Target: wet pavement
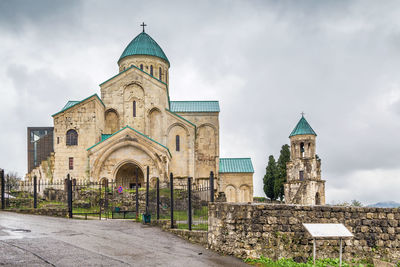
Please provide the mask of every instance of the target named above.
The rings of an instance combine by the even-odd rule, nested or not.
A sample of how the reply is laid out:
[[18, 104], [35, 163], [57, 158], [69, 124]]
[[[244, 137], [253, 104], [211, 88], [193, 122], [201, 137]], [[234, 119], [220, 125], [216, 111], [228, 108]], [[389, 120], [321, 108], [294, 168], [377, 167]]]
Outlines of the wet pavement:
[[0, 211], [0, 265], [35, 266], [248, 266], [238, 259], [227, 256], [223, 256], [208, 250], [201, 246], [193, 244], [155, 227], [146, 226], [132, 221], [124, 220], [74, 220], [62, 218], [20, 214]]

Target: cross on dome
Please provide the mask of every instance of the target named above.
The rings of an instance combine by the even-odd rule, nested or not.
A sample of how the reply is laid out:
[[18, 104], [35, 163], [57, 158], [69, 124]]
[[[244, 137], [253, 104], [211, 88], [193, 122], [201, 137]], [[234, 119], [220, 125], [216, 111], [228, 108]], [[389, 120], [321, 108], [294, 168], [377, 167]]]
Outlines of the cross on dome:
[[143, 28], [143, 32], [145, 32], [145, 26], [148, 26], [143, 22], [140, 26], [144, 27]]

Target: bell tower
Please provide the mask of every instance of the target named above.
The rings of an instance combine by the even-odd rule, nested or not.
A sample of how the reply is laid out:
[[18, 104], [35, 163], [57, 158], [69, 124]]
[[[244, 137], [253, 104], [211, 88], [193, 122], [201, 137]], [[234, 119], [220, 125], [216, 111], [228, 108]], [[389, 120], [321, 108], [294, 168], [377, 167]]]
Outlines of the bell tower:
[[325, 205], [325, 181], [321, 179], [321, 161], [316, 154], [316, 134], [307, 121], [302, 112], [302, 117], [290, 135], [291, 153], [291, 158], [287, 165], [287, 181], [284, 187], [286, 204], [315, 205]]

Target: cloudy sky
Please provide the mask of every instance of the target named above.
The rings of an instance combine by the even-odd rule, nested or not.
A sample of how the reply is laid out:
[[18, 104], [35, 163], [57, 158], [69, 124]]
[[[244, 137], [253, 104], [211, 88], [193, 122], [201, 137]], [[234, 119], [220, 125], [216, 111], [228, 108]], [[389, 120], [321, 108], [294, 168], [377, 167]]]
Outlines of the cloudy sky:
[[148, 24], [147, 31], [161, 46], [171, 62], [170, 77], [170, 93], [173, 100], [220, 100], [221, 157], [251, 157], [256, 171], [254, 175], [255, 195], [263, 197], [262, 182], [268, 155], [273, 154], [277, 157], [281, 146], [289, 141], [288, 136], [304, 111], [307, 119], [317, 133], [317, 152], [322, 160], [322, 175], [326, 182], [327, 203], [357, 199], [366, 204], [387, 200], [400, 201], [400, 2], [396, 1], [112, 1], [21, 1], [1, 0], [0, 5], [0, 130], [0, 167], [26, 174], [26, 126], [52, 126], [51, 114], [55, 113], [69, 100], [80, 100], [94, 93], [100, 93], [98, 85], [118, 72], [117, 60], [128, 43], [141, 31], [140, 25], [143, 20]]

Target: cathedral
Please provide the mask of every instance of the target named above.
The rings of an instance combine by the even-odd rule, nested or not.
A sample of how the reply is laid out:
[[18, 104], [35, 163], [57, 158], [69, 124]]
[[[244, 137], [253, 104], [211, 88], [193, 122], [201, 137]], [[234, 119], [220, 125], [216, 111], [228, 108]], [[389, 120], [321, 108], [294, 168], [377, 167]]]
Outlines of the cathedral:
[[[53, 115], [54, 127], [46, 128], [46, 132], [28, 132], [28, 148], [30, 143], [34, 144], [28, 152], [28, 172], [27, 177], [32, 178], [35, 174], [41, 181], [51, 181], [55, 179], [64, 179], [68, 174], [76, 180], [99, 182], [105, 179], [114, 181], [125, 188], [135, 187], [135, 171], [139, 170], [139, 185], [144, 187], [146, 170], [149, 166], [150, 187], [155, 185], [156, 178], [166, 185], [169, 181], [169, 174], [173, 173], [177, 186], [187, 183], [186, 177], [193, 177], [195, 183], [204, 184], [209, 180], [210, 172], [214, 173], [216, 193], [225, 193], [228, 202], [249, 202], [253, 200], [253, 166], [250, 158], [220, 158], [219, 112], [220, 113], [219, 101], [172, 101], [169, 95], [169, 74], [170, 62], [161, 48], [144, 30], [129, 43], [118, 60], [118, 73], [100, 84], [101, 95], [94, 94], [80, 101], [69, 101]], [[48, 138], [51, 133], [52, 145], [45, 160], [37, 160], [37, 150], [41, 139]]]

